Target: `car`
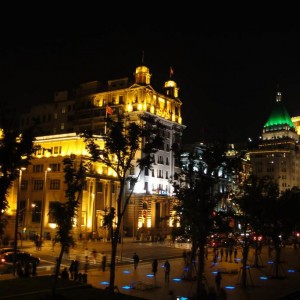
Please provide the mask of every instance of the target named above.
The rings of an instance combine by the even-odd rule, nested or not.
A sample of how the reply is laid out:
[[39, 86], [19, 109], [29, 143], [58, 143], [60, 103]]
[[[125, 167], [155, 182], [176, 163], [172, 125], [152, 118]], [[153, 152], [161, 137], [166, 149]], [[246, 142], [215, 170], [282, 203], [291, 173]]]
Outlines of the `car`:
[[[29, 263], [38, 265], [40, 262], [40, 258], [35, 256], [34, 256], [28, 252], [22, 251], [18, 251], [16, 254], [16, 262], [25, 262], [23, 263], [29, 262]], [[14, 252], [7, 252], [3, 254], [1, 258], [1, 263], [6, 264], [12, 264], [14, 261]]]
[[175, 238], [175, 242], [180, 243], [191, 243], [191, 237], [188, 235], [180, 235], [182, 236], [178, 236]]
[[[8, 252], [14, 252], [14, 248], [7, 247], [5, 248], [1, 248], [0, 251], [0, 260], [2, 257], [2, 255]], [[18, 249], [15, 250], [18, 252], [20, 252], [20, 250]]]

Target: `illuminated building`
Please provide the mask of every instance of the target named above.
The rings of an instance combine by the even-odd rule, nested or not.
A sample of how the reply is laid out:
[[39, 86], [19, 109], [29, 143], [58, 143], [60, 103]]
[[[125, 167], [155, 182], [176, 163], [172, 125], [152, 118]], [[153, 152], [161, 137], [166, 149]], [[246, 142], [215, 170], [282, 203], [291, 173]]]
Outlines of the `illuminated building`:
[[294, 186], [300, 186], [299, 169], [300, 158], [299, 153], [299, 135], [297, 134], [296, 127], [292, 120], [283, 103], [281, 94], [278, 90], [276, 97], [276, 101], [273, 109], [268, 119], [263, 128], [261, 141], [257, 149], [249, 151], [251, 166], [252, 164], [252, 172], [259, 177], [268, 176], [278, 182], [280, 191], [283, 191]]
[[[54, 172], [51, 165], [61, 164], [63, 156], [71, 154], [86, 156], [83, 142], [76, 133], [80, 134], [86, 131], [91, 131], [100, 137], [105, 134], [105, 118], [108, 112], [113, 117], [121, 113], [128, 117], [129, 122], [137, 122], [139, 114], [148, 113], [159, 119], [166, 127], [164, 134], [165, 140], [164, 145], [155, 155], [155, 163], [152, 170], [144, 170], [135, 186], [124, 220], [124, 230], [129, 236], [144, 235], [168, 234], [173, 221], [167, 218], [173, 214], [172, 210], [174, 199], [171, 177], [177, 170], [171, 148], [174, 143], [181, 143], [181, 135], [185, 127], [182, 123], [181, 110], [181, 102], [178, 96], [179, 89], [175, 81], [171, 80], [165, 81], [162, 93], [156, 92], [150, 84], [151, 75], [147, 66], [138, 66], [135, 71], [133, 84], [127, 77], [115, 80], [110, 80], [105, 84], [95, 81], [82, 84], [72, 91], [62, 91], [55, 93], [53, 103], [37, 105], [22, 115], [21, 122], [22, 129], [32, 125], [33, 120], [38, 120], [39, 124], [36, 128], [37, 143], [45, 145], [45, 149], [52, 149], [51, 153], [47, 151], [36, 156], [32, 162], [31, 170], [23, 173], [24, 182], [28, 178], [28, 196], [31, 202], [36, 201], [43, 196], [33, 196], [34, 186], [33, 180], [41, 180], [33, 169], [34, 164], [41, 165], [42, 171], [49, 166], [53, 170], [47, 174], [46, 202], [64, 198], [62, 186], [58, 191], [48, 191], [49, 185], [54, 184], [54, 180], [63, 180], [62, 165], [60, 165], [60, 171]], [[78, 218], [78, 231], [83, 228], [87, 232], [95, 232], [99, 236], [105, 235], [101, 230], [101, 223], [102, 217], [110, 206], [114, 206], [114, 197], [117, 196], [118, 184], [111, 173], [103, 167], [98, 167], [103, 171], [90, 174], [87, 180], [86, 190], [83, 195], [80, 214]], [[49, 218], [45, 216], [44, 233], [48, 233]], [[137, 176], [139, 169], [132, 169], [128, 176]], [[97, 189], [98, 183], [102, 181], [102, 188]], [[139, 159], [140, 151], [135, 159]], [[30, 212], [30, 203], [27, 203], [28, 207]]]

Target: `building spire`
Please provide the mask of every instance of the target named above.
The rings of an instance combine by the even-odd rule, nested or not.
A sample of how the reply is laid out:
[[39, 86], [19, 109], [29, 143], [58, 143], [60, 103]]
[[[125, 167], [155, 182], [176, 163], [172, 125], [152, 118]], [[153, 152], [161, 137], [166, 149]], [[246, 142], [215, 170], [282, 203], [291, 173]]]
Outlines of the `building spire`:
[[277, 91], [276, 98], [276, 102], [281, 102], [282, 99], [281, 98], [282, 96], [279, 90], [279, 84], [277, 84]]

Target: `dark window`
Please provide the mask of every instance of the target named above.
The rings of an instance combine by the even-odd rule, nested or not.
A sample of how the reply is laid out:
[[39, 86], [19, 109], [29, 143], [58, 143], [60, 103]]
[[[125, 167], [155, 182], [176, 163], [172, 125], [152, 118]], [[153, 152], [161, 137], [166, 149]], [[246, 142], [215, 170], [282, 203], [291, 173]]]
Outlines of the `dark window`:
[[49, 222], [47, 223], [56, 223], [56, 218], [55, 220], [53, 208], [55, 202], [53, 201], [52, 200], [49, 204], [49, 212], [48, 214], [49, 218]]
[[147, 192], [148, 192], [148, 182], [145, 182], [144, 190]]
[[22, 180], [21, 185], [21, 190], [27, 190], [28, 186], [28, 181], [26, 180]]
[[43, 186], [44, 182], [43, 180], [34, 180], [34, 182], [33, 189], [36, 190], [43, 190]]
[[59, 172], [60, 170], [60, 164], [58, 163], [56, 164], [50, 164], [49, 167], [50, 167], [52, 172]]
[[50, 190], [59, 190], [60, 188], [60, 180], [50, 180]]
[[37, 164], [39, 165], [33, 165], [33, 172], [43, 172], [43, 165], [41, 164]]
[[101, 192], [101, 194], [103, 190], [103, 186], [102, 182], [97, 182], [96, 188], [97, 190], [97, 192]]
[[43, 201], [35, 201], [33, 202], [32, 217], [32, 222], [34, 222], [39, 223], [41, 220], [41, 212], [42, 206], [41, 208], [42, 202]]

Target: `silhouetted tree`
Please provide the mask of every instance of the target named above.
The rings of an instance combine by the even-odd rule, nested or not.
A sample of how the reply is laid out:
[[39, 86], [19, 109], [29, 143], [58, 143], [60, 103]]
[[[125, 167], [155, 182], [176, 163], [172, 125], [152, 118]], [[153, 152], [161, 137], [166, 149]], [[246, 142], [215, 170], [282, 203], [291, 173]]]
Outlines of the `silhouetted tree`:
[[65, 202], [58, 201], [54, 202], [50, 212], [54, 218], [57, 225], [57, 230], [55, 236], [56, 241], [61, 244], [61, 249], [56, 264], [53, 286], [52, 290], [53, 292], [53, 297], [55, 297], [55, 294], [58, 276], [59, 276], [60, 268], [61, 263], [64, 252], [68, 252], [70, 247], [75, 243], [71, 234], [72, 229], [74, 224], [74, 219], [76, 218], [81, 199], [83, 184], [84, 186], [86, 167], [82, 159], [77, 169], [75, 166], [76, 156], [74, 155], [69, 156], [63, 159], [65, 178], [65, 182], [67, 186], [65, 194], [66, 200]]
[[203, 278], [205, 259], [205, 253], [204, 249], [207, 242], [207, 238], [223, 220], [215, 209], [222, 195], [217, 191], [217, 185], [220, 180], [218, 173], [221, 167], [225, 173], [227, 159], [225, 153], [225, 147], [220, 143], [217, 143], [203, 147], [199, 153], [193, 149], [189, 152], [185, 153], [181, 151], [176, 153], [182, 158], [178, 158], [181, 162], [181, 174], [177, 174], [174, 179], [175, 194], [179, 200], [178, 206], [176, 207], [177, 215], [180, 221], [181, 226], [192, 236], [192, 247], [189, 265], [189, 272], [186, 276], [192, 278], [192, 267], [197, 251], [199, 251], [197, 273], [197, 294], [201, 295], [203, 287]]
[[[154, 161], [154, 154], [162, 147], [163, 143], [162, 131], [164, 127], [158, 119], [145, 114], [139, 116], [139, 119], [133, 122], [123, 116], [119, 115], [117, 121], [109, 117], [106, 119], [107, 123], [106, 134], [103, 138], [104, 140], [104, 146], [100, 147], [95, 138], [90, 134], [85, 134], [86, 147], [91, 155], [91, 160], [95, 162], [99, 162], [114, 170], [117, 176], [120, 186], [117, 197], [116, 203], [117, 207], [111, 207], [109, 212], [106, 216], [105, 220], [105, 224], [110, 230], [111, 250], [110, 278], [109, 291], [112, 296], [114, 292], [115, 272], [115, 265], [118, 242], [120, 235], [122, 220], [137, 181], [142, 171], [146, 168], [150, 169]], [[137, 175], [129, 177], [129, 172], [133, 167], [138, 167], [139, 171]], [[129, 180], [132, 191], [125, 195], [125, 187]], [[135, 156], [140, 151], [140, 156], [137, 160]]]
[[26, 168], [30, 163], [33, 153], [40, 147], [34, 144], [33, 128], [31, 127], [28, 129], [21, 132], [18, 128], [16, 121], [8, 111], [3, 107], [1, 107], [0, 114], [0, 244], [2, 244], [4, 231], [8, 220], [5, 217], [8, 206], [8, 196], [13, 184], [13, 182], [19, 178], [21, 168]]

